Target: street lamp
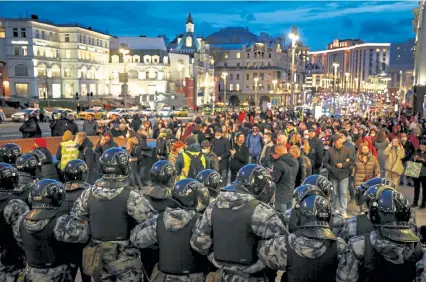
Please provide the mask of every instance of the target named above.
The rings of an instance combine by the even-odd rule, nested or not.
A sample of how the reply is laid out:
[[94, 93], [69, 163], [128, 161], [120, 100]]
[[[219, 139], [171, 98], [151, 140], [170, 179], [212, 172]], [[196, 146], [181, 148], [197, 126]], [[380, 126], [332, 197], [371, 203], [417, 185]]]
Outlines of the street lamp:
[[273, 91], [275, 94], [276, 90], [276, 87], [277, 81], [275, 78], [273, 81], [272, 79], [273, 87]]
[[294, 106], [294, 86], [296, 78], [295, 77], [295, 57], [296, 41], [299, 40], [299, 36], [298, 34], [297, 27], [293, 25], [292, 28], [291, 33], [290, 31], [289, 37], [292, 41], [292, 55], [291, 74], [291, 88], [290, 105], [291, 110]]
[[226, 80], [228, 73], [226, 72], [222, 72], [221, 76], [224, 81], [224, 105], [226, 105], [226, 93], [227, 89]]
[[333, 81], [333, 92], [335, 93], [336, 91], [337, 71], [338, 66], [339, 68], [339, 63], [333, 63], [334, 72]]
[[254, 78], [255, 86], [255, 106], [256, 108], [258, 103], [257, 100], [257, 86], [259, 79], [260, 78], [256, 77]]
[[347, 92], [349, 79], [350, 73], [346, 72], [345, 75], [345, 92]]
[[358, 85], [358, 81], [359, 79], [358, 78], [354, 78], [355, 85], [354, 89], [355, 87], [356, 93], [358, 93], [358, 89], [359, 89]]
[[123, 96], [124, 103], [124, 107], [127, 108], [127, 91], [128, 93], [127, 84], [127, 79], [126, 62], [126, 56], [129, 52], [129, 50], [124, 48], [120, 48], [119, 51], [119, 52], [123, 54], [124, 72], [124, 80], [122, 92]]

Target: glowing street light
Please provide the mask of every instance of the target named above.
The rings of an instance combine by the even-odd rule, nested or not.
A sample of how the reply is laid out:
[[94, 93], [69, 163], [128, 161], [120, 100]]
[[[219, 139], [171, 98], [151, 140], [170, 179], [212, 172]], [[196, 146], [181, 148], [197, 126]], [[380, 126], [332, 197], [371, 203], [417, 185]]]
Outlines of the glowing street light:
[[227, 89], [226, 80], [228, 73], [226, 72], [222, 72], [221, 76], [224, 81], [224, 103], [226, 106], [226, 93]]
[[127, 91], [128, 93], [127, 85], [127, 81], [126, 60], [126, 56], [129, 52], [129, 50], [124, 48], [120, 48], [119, 51], [119, 52], [123, 54], [124, 72], [124, 80], [122, 92], [123, 96], [124, 103], [124, 107], [127, 108]]
[[291, 74], [291, 88], [290, 105], [291, 110], [294, 106], [294, 86], [296, 78], [295, 77], [295, 57], [296, 41], [299, 40], [299, 36], [298, 34], [297, 27], [293, 25], [292, 28], [291, 33], [290, 31], [289, 37], [292, 41], [292, 55]]

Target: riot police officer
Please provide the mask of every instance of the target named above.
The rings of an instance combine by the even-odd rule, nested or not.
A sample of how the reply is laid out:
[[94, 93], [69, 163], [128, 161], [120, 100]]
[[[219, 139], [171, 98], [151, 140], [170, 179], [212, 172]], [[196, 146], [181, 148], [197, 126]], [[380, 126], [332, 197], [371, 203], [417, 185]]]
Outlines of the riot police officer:
[[88, 229], [83, 226], [74, 225], [72, 232], [68, 232], [61, 227], [60, 220], [61, 213], [59, 209], [65, 196], [65, 192], [62, 184], [55, 180], [49, 179], [45, 179], [38, 182], [35, 186], [30, 195], [30, 199], [32, 203], [33, 209], [18, 219], [14, 234], [17, 241], [21, 244], [26, 256], [27, 265], [25, 271], [25, 281], [50, 281], [55, 282], [72, 281], [68, 265], [68, 256], [64, 255], [65, 247], [63, 242], [70, 242], [72, 241], [82, 243], [87, 242], [88, 238]]
[[[373, 178], [363, 183], [359, 186], [356, 189], [355, 194], [355, 198], [356, 204], [360, 207], [360, 211], [363, 212], [363, 208], [364, 204], [362, 199], [365, 192], [366, 191], [371, 187], [380, 184], [384, 184], [393, 188], [395, 188], [395, 184], [391, 181], [385, 178]], [[368, 211], [368, 206], [366, 208]]]
[[201, 282], [205, 281], [204, 277], [208, 264], [207, 258], [194, 251], [190, 245], [190, 240], [193, 228], [201, 216], [200, 212], [204, 211], [209, 203], [209, 190], [196, 180], [187, 178], [177, 182], [172, 192], [172, 197], [180, 204], [182, 208], [169, 208], [159, 215], [157, 219], [145, 224], [138, 225], [132, 233], [131, 238], [132, 243], [139, 248], [147, 248], [157, 243], [160, 251], [158, 266], [154, 270], [150, 280], [161, 281], [180, 281], [186, 277], [185, 281]]
[[[64, 199], [60, 207], [60, 211], [66, 214], [70, 213], [75, 202], [80, 196], [84, 190], [91, 188], [91, 185], [86, 182], [89, 174], [89, 169], [86, 163], [79, 159], [68, 161], [64, 171], [65, 185], [64, 184], [65, 195]], [[67, 247], [67, 255], [70, 262], [70, 269], [73, 280], [76, 277], [78, 268], [80, 268], [81, 278], [82, 282], [90, 282], [91, 280], [90, 276], [85, 275], [82, 268], [82, 252], [85, 245], [83, 244], [69, 244]]]
[[24, 267], [24, 253], [17, 243], [14, 237], [12, 228], [13, 226], [21, 215], [29, 211], [29, 208], [27, 204], [13, 195], [10, 191], [14, 189], [18, 186], [19, 178], [17, 169], [9, 164], [4, 163], [0, 163], [0, 232], [1, 236], [0, 245], [0, 281], [16, 281], [17, 275], [21, 272]]
[[[237, 175], [235, 183], [219, 194], [217, 199], [208, 206], [201, 219], [196, 225], [191, 241], [193, 248], [203, 255], [208, 255], [212, 248], [213, 254], [208, 257], [213, 264], [223, 270], [222, 278], [226, 281], [265, 281], [265, 265], [272, 257], [269, 252], [276, 251], [268, 246], [263, 249], [262, 241], [280, 237], [288, 233], [276, 212], [269, 204], [275, 189], [275, 185], [268, 171], [261, 166], [250, 164], [241, 168]], [[260, 256], [263, 263], [259, 261]]]
[[[347, 219], [341, 231], [338, 236], [342, 238], [347, 242], [354, 236], [361, 235], [372, 232], [374, 228], [368, 213], [362, 213]], [[379, 190], [387, 190], [385, 189], [393, 190], [394, 186], [383, 184], [377, 184], [370, 187], [366, 190], [364, 188], [373, 183], [380, 183], [383, 181], [376, 181], [380, 178], [376, 178], [371, 182], [368, 181], [357, 188], [356, 197], [358, 205], [364, 205], [368, 212], [369, 205], [371, 200], [375, 199], [376, 196]], [[364, 190], [366, 192], [361, 193]]]
[[336, 281], [396, 281], [400, 282], [409, 281], [413, 281], [417, 275], [421, 275], [425, 264], [420, 262], [416, 269], [416, 263], [422, 260], [424, 253], [422, 249], [419, 237], [410, 229], [411, 208], [408, 199], [401, 193], [392, 189], [379, 189], [375, 198], [369, 202], [369, 216], [374, 227], [374, 231], [362, 235], [353, 237], [349, 242], [348, 247], [339, 263], [339, 267], [336, 274]]
[[168, 161], [164, 160], [160, 160], [155, 163], [152, 167], [150, 172], [151, 176], [152, 185], [146, 188], [143, 192], [144, 196], [149, 200], [151, 204], [158, 213], [163, 212], [168, 207], [175, 208], [180, 206], [176, 201], [172, 199], [171, 194], [175, 179], [176, 175], [175, 170], [172, 164]]
[[196, 176], [196, 180], [203, 184], [205, 187], [209, 189], [209, 194], [212, 199], [216, 199], [216, 198], [219, 193], [222, 186], [222, 182], [223, 182], [221, 175], [216, 171], [211, 169], [207, 169], [202, 171]]
[[108, 249], [102, 253], [102, 258], [103, 266], [101, 275], [92, 278], [96, 281], [139, 281], [142, 277], [142, 267], [139, 259], [140, 251], [129, 244], [130, 232], [137, 224], [156, 217], [157, 213], [146, 198], [137, 192], [129, 189], [127, 179], [129, 175], [129, 156], [125, 149], [119, 148], [110, 148], [103, 153], [99, 160], [101, 172], [103, 177], [94, 183], [92, 188], [84, 190], [79, 198], [73, 206], [72, 214], [76, 220], [83, 220], [89, 222], [91, 237], [91, 246], [95, 247], [102, 245], [102, 249]]
[[22, 155], [22, 150], [19, 145], [12, 143], [8, 143], [3, 145], [0, 147], [0, 161], [10, 164], [14, 166], [18, 157]]
[[36, 185], [37, 181], [36, 176], [36, 172], [39, 167], [39, 163], [37, 159], [33, 154], [29, 153], [25, 153], [18, 158], [16, 162], [16, 168], [18, 169], [19, 179], [19, 183], [17, 188], [11, 192], [20, 199], [24, 201], [31, 207], [31, 203], [28, 201], [28, 197], [31, 192], [33, 187]]

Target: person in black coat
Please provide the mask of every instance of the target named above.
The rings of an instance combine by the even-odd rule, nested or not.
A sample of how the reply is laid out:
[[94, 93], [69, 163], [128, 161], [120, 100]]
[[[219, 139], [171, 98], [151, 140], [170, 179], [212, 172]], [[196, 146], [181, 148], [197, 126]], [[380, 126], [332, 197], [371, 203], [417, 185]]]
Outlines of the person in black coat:
[[70, 130], [73, 135], [76, 135], [79, 131], [78, 126], [74, 121], [74, 117], [73, 115], [69, 115], [67, 118], [66, 130]]
[[60, 136], [62, 137], [66, 130], [67, 124], [64, 114], [58, 114], [58, 113], [53, 115], [53, 119], [50, 122], [49, 126], [51, 129], [51, 136]]
[[231, 173], [231, 183], [235, 181], [237, 173], [238, 173], [241, 168], [249, 163], [249, 152], [248, 148], [245, 143], [245, 137], [243, 133], [239, 133], [236, 138], [236, 142], [233, 149], [231, 151], [230, 169]]
[[47, 144], [46, 139], [42, 138], [36, 138], [33, 148], [33, 153], [37, 158], [40, 163], [40, 168], [36, 171], [36, 175], [39, 180], [46, 179], [50, 179], [59, 180], [57, 170], [53, 162], [53, 158], [51, 152], [47, 148]]
[[222, 177], [223, 181], [223, 185], [226, 186], [227, 184], [228, 178], [229, 162], [229, 158], [231, 154], [230, 147], [230, 140], [226, 138], [223, 137], [223, 133], [221, 128], [217, 128], [215, 132], [215, 137], [216, 138], [211, 141], [212, 146], [212, 150], [217, 156], [219, 161], [220, 173]]
[[36, 118], [34, 117], [30, 117], [30, 116], [26, 114], [24, 118], [24, 123], [20, 126], [19, 130], [22, 134], [22, 138], [32, 138], [41, 137], [42, 133]]
[[111, 133], [109, 132], [105, 132], [96, 146], [95, 151], [95, 156], [96, 160], [100, 160], [99, 159], [106, 150], [114, 147], [118, 147], [117, 143], [115, 142], [113, 137]]
[[93, 150], [93, 144], [87, 136], [87, 134], [83, 132], [80, 132], [76, 134], [75, 140], [79, 145], [78, 149], [79, 151], [78, 159], [82, 160], [88, 165], [89, 169], [89, 173], [88, 177], [87, 182], [88, 183], [93, 185], [96, 180], [99, 179], [97, 163], [95, 159], [95, 154]]
[[312, 163], [311, 165], [312, 165], [313, 174], [319, 174], [322, 164], [324, 156], [325, 151], [324, 150], [324, 146], [322, 142], [316, 135], [315, 129], [310, 129], [309, 132], [309, 144], [311, 148], [315, 151], [316, 157], [315, 159], [316, 163]]
[[133, 129], [136, 133], [139, 130], [142, 124], [142, 120], [140, 119], [139, 115], [135, 114], [133, 117], [133, 118], [130, 124], [131, 129]]

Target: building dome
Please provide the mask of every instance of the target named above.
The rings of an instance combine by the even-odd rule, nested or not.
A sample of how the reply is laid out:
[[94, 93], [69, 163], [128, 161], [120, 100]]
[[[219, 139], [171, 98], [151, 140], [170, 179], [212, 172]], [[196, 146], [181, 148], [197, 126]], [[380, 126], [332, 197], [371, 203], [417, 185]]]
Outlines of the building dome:
[[211, 45], [222, 44], [244, 44], [252, 42], [257, 40], [258, 36], [249, 31], [247, 28], [239, 27], [228, 27], [226, 28], [220, 29], [220, 31], [213, 33], [206, 38], [206, 42]]

